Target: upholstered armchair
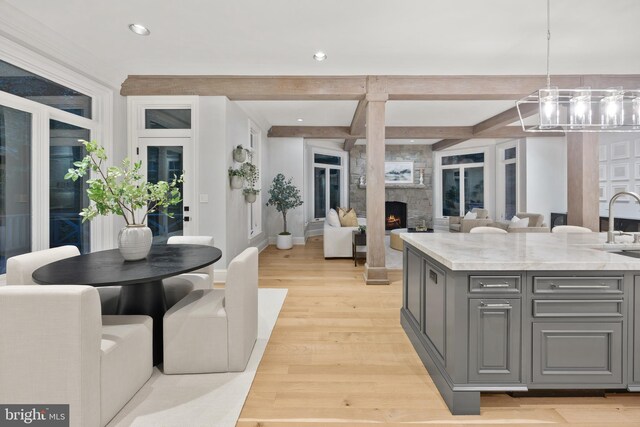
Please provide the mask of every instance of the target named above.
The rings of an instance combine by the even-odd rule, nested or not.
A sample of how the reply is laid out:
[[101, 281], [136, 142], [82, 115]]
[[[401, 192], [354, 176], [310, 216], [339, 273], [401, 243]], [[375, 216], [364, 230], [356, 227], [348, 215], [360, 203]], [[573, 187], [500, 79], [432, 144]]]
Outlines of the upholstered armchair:
[[101, 316], [99, 294], [95, 288], [87, 286], [52, 285], [44, 286], [0, 286], [0, 400], [3, 404], [46, 403], [60, 403], [69, 404], [71, 427], [94, 427], [105, 426], [149, 379], [152, 373], [152, 319], [147, 316]]
[[194, 290], [167, 311], [164, 316], [164, 374], [209, 373], [245, 370], [257, 338], [258, 318], [258, 249], [251, 246], [234, 258], [228, 266], [225, 289], [204, 289]]
[[[194, 290], [199, 289], [210, 289], [213, 287], [214, 273], [214, 268], [212, 264], [201, 269], [162, 280], [167, 303], [167, 307], [171, 307]], [[212, 236], [171, 236], [166, 243], [170, 245], [181, 244], [185, 244], [209, 246], [214, 246], [214, 240]]]
[[487, 209], [481, 208], [474, 208], [470, 211], [477, 214], [476, 219], [466, 219], [462, 216], [449, 217], [449, 229], [453, 232], [457, 232], [468, 233], [474, 227], [486, 226], [493, 222], [489, 217], [489, 213]]
[[544, 214], [519, 212], [515, 215], [521, 219], [525, 218], [529, 218], [529, 223], [528, 227], [517, 228], [509, 227], [508, 230], [509, 233], [549, 233], [550, 231], [549, 227], [544, 223]]

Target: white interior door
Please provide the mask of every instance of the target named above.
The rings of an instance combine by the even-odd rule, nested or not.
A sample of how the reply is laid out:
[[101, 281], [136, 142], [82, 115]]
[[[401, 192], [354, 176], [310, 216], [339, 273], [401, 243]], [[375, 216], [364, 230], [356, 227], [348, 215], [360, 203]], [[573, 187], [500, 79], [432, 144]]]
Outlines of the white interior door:
[[195, 206], [194, 202], [195, 176], [192, 165], [194, 164], [191, 138], [180, 137], [172, 138], [138, 138], [137, 156], [143, 163], [144, 172], [149, 182], [156, 182], [160, 180], [170, 182], [177, 176], [184, 173], [184, 182], [181, 189], [182, 195], [182, 202], [175, 206], [169, 207], [167, 211], [153, 213], [148, 216], [147, 223], [153, 232], [154, 244], [165, 243], [170, 236], [181, 235], [195, 235], [194, 224]]

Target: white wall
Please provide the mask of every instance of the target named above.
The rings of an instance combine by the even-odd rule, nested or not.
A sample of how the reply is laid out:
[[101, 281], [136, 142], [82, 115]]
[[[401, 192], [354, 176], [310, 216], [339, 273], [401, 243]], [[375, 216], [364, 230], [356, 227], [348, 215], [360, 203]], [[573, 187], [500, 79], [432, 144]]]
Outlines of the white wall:
[[562, 213], [567, 212], [567, 146], [565, 137], [549, 138], [528, 137], [521, 147], [521, 164], [525, 166], [520, 172], [525, 190], [520, 199], [520, 210], [523, 211], [543, 214], [545, 223], [550, 226], [550, 212]]
[[[264, 192], [268, 190], [273, 179], [278, 173], [284, 174], [286, 178], [293, 178], [293, 182], [300, 190], [306, 204], [305, 190], [304, 163], [304, 138], [268, 138], [268, 171], [262, 175], [267, 179], [263, 180]], [[288, 231], [292, 233], [294, 244], [304, 244], [305, 238], [305, 222], [303, 205], [288, 213], [287, 219], [288, 225]], [[282, 215], [271, 206], [266, 208], [267, 212], [267, 230], [270, 243], [275, 242], [277, 234], [283, 231]]]

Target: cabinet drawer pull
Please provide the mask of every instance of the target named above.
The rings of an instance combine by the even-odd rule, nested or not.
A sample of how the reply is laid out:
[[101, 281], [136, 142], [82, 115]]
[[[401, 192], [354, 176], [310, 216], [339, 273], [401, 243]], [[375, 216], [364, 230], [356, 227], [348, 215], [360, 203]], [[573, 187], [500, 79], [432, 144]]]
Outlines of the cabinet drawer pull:
[[610, 287], [611, 286], [605, 284], [595, 285], [559, 285], [551, 282], [550, 287], [560, 289], [609, 289]]
[[479, 282], [479, 285], [484, 288], [506, 288], [511, 286], [506, 282], [500, 283], [487, 283]]
[[481, 302], [481, 304], [480, 308], [499, 308], [510, 309], [512, 308], [511, 304], [507, 303], [487, 303]]

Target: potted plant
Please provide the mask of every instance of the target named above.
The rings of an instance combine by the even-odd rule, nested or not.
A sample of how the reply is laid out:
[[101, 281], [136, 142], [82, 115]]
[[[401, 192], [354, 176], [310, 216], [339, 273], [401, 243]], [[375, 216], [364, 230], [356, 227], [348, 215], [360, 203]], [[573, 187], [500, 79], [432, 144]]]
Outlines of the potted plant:
[[233, 158], [235, 162], [241, 163], [245, 162], [247, 157], [247, 151], [242, 145], [238, 145], [234, 148], [233, 153]]
[[286, 179], [283, 174], [279, 174], [273, 179], [271, 188], [269, 190], [269, 199], [266, 206], [274, 206], [277, 211], [282, 213], [284, 226], [283, 231], [277, 237], [277, 249], [289, 249], [293, 246], [291, 233], [287, 232], [287, 213], [291, 210], [297, 208], [303, 204], [299, 190], [296, 186], [292, 184], [292, 178]]
[[245, 197], [245, 201], [249, 203], [253, 203], [256, 201], [257, 195], [260, 191], [259, 189], [255, 188], [259, 178], [259, 170], [252, 162], [247, 162], [242, 165], [241, 169], [243, 173], [247, 187], [242, 191]]
[[244, 171], [241, 169], [234, 169], [230, 167], [228, 172], [230, 179], [230, 185], [232, 189], [240, 189], [243, 187], [244, 181]]
[[[124, 259], [130, 261], [144, 259], [149, 252], [152, 242], [152, 231], [144, 224], [149, 214], [179, 203], [181, 199], [179, 186], [183, 181], [183, 176], [175, 177], [171, 182], [159, 181], [155, 184], [146, 181], [141, 173], [142, 162], [138, 161], [132, 164], [128, 158], [123, 160], [121, 167], [114, 166], [106, 167], [107, 157], [104, 148], [94, 141], [78, 140], [85, 146], [87, 154], [82, 160], [74, 163], [75, 168], [70, 168], [64, 178], [75, 181], [92, 171], [96, 177], [88, 180], [87, 194], [92, 203], [80, 213], [84, 221], [91, 220], [100, 215], [116, 214], [124, 218], [126, 225], [118, 234], [118, 247]], [[166, 214], [172, 218], [171, 213]]]

